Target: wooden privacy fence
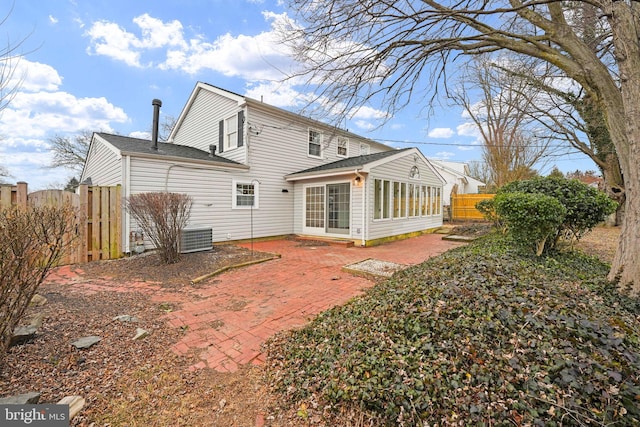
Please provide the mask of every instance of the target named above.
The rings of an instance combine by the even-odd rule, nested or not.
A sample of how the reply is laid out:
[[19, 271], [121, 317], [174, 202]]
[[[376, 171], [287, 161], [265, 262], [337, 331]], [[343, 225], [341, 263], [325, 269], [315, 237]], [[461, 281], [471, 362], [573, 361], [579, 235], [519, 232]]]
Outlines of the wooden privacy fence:
[[451, 212], [452, 220], [481, 220], [485, 218], [482, 215], [475, 207], [476, 203], [483, 200], [491, 199], [496, 195], [492, 194], [451, 194]]
[[77, 194], [61, 190], [45, 190], [28, 193], [28, 183], [20, 182], [15, 185], [0, 185], [0, 210], [15, 205], [22, 207], [31, 206], [72, 206], [77, 212], [77, 225], [74, 236], [67, 236], [74, 241], [62, 259], [61, 264], [83, 263], [88, 261], [118, 258], [122, 256], [122, 243], [121, 186], [106, 187], [81, 185]]

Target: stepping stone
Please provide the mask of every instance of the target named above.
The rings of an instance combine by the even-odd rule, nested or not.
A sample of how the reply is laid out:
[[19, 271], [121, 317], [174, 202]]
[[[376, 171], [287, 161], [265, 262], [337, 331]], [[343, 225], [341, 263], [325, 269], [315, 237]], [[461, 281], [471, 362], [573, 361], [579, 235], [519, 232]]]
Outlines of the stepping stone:
[[476, 239], [475, 237], [459, 235], [447, 235], [449, 236], [445, 236], [441, 239], [449, 241], [467, 242], [471, 242], [475, 240]]
[[22, 394], [0, 398], [0, 405], [11, 404], [37, 404], [42, 393], [34, 392], [30, 392]]
[[85, 349], [90, 347], [99, 342], [103, 338], [96, 336], [86, 336], [88, 337], [83, 337], [74, 342], [70, 344], [79, 349]]
[[69, 405], [69, 419], [72, 419], [81, 411], [85, 404], [85, 399], [80, 396], [66, 396], [57, 403], [63, 405]]
[[138, 322], [138, 318], [134, 316], [128, 315], [120, 315], [113, 318], [114, 321], [127, 322]]
[[47, 298], [38, 294], [35, 294], [32, 298], [29, 305], [32, 306], [39, 307], [44, 306], [47, 302]]
[[149, 335], [149, 333], [148, 331], [141, 328], [137, 328], [136, 330], [136, 334], [133, 338], [133, 340], [139, 340], [144, 338]]
[[14, 345], [28, 341], [34, 337], [38, 329], [34, 326], [19, 326], [14, 329], [12, 337], [9, 345]]

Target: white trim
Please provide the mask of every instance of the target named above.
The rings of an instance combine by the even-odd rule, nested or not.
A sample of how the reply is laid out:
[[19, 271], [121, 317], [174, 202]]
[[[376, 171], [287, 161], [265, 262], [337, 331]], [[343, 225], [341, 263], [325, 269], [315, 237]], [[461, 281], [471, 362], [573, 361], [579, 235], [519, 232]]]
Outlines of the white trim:
[[[247, 209], [259, 209], [259, 192], [260, 182], [254, 179], [238, 179], [234, 178], [232, 181], [231, 195], [232, 201], [232, 209], [246, 210]], [[252, 206], [237, 205], [237, 185], [252, 185], [254, 193], [253, 194], [253, 200], [254, 202]]]
[[[322, 132], [315, 128], [309, 127], [307, 134], [307, 143], [306, 148], [308, 157], [313, 158], [319, 159], [323, 159], [323, 154], [324, 150], [323, 143], [324, 136]], [[320, 154], [316, 155], [310, 153], [311, 139], [310, 141], [311, 131], [319, 135], [319, 141], [313, 145], [319, 145]]]
[[[336, 156], [342, 158], [348, 158], [349, 156], [349, 138], [341, 136], [336, 137]], [[339, 152], [340, 146], [340, 142], [344, 142], [345, 144], [346, 153], [344, 154], [340, 154]]]

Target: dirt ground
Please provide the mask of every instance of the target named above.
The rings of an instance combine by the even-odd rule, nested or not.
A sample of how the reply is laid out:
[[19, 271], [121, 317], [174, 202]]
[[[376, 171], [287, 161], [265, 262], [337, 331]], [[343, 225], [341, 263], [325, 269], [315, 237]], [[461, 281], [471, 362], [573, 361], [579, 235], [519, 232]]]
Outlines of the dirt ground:
[[[132, 292], [100, 292], [93, 294], [70, 292], [50, 282], [42, 286], [38, 292], [49, 300], [43, 307], [30, 307], [24, 323], [37, 314], [43, 316], [43, 323], [34, 340], [11, 348], [5, 365], [0, 373], [0, 396], [36, 391], [42, 393], [40, 403], [56, 402], [68, 395], [80, 395], [86, 399], [86, 406], [71, 425], [88, 426], [164, 426], [168, 425], [203, 426], [255, 426], [257, 419], [264, 419], [267, 425], [286, 424], [287, 416], [282, 417], [261, 380], [263, 376], [261, 367], [247, 366], [234, 373], [224, 374], [207, 369], [190, 372], [187, 368], [196, 361], [195, 355], [180, 357], [168, 350], [179, 338], [181, 331], [167, 327], [162, 317], [167, 308], [150, 303], [148, 294]], [[84, 278], [110, 277], [114, 283], [138, 280], [162, 283], [163, 287], [180, 288], [193, 279], [227, 266], [247, 262], [259, 255], [233, 245], [224, 245], [211, 251], [184, 255], [180, 262], [171, 266], [161, 265], [155, 254], [87, 264], [72, 268]], [[577, 245], [586, 252], [609, 262], [615, 250], [619, 228], [598, 228]], [[104, 342], [85, 350], [78, 350], [69, 344], [82, 336], [100, 335]], [[481, 225], [460, 224], [456, 234], [480, 234]], [[138, 322], [121, 322], [112, 318], [125, 314], [136, 315]], [[150, 332], [149, 336], [139, 341], [132, 341], [138, 327]]]

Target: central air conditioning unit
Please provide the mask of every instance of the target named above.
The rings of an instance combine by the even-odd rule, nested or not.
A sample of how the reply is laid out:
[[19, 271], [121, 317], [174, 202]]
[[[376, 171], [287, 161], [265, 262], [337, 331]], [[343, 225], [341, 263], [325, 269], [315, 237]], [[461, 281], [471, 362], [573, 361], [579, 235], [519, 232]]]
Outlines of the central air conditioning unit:
[[180, 237], [180, 253], [188, 253], [209, 250], [212, 248], [213, 236], [213, 229], [210, 227], [203, 227], [191, 226], [181, 230]]

